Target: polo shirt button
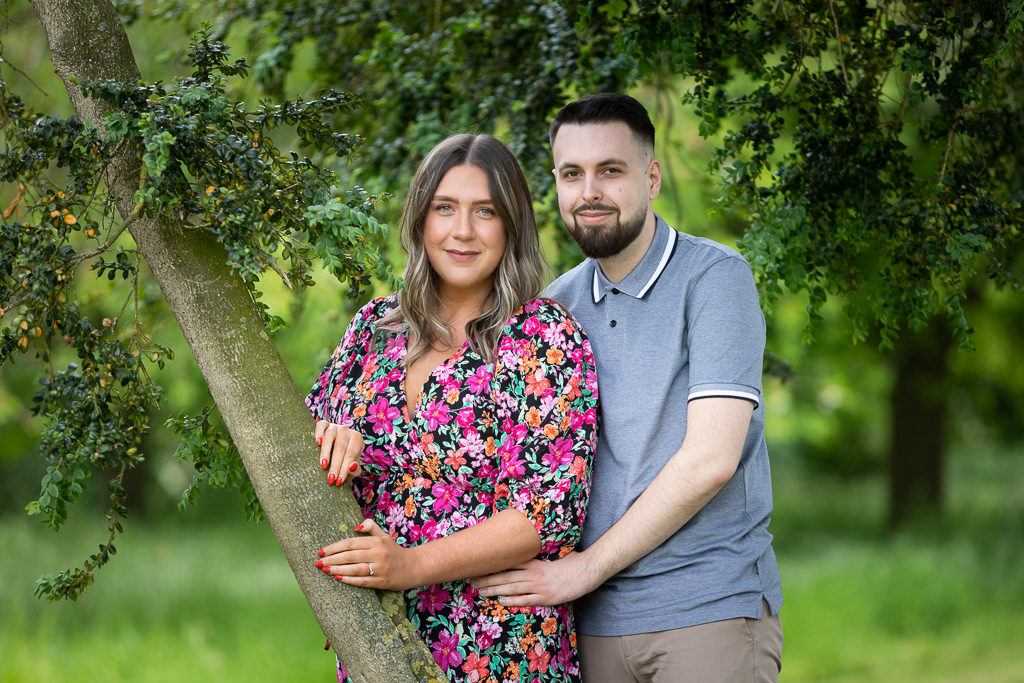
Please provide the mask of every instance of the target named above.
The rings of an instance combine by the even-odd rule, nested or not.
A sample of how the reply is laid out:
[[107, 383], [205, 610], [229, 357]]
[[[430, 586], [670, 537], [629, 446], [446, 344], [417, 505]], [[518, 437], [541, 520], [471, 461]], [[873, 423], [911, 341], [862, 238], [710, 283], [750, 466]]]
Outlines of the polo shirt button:
[[610, 321], [610, 326], [613, 327], [614, 327], [617, 325], [617, 321], [613, 320]]
[[616, 288], [612, 288], [611, 291], [612, 294], [615, 295], [619, 294], [620, 292], [621, 291]]

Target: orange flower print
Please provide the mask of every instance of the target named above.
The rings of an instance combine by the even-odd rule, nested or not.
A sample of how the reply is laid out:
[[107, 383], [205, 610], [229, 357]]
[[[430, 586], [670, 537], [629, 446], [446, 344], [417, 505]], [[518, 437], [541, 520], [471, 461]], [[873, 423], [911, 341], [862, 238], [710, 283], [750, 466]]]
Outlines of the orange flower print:
[[564, 358], [564, 353], [558, 349], [549, 349], [546, 353], [546, 357], [548, 365], [562, 365]]
[[541, 417], [540, 412], [536, 406], [532, 406], [525, 417], [526, 424], [533, 428], [537, 428], [541, 422]]

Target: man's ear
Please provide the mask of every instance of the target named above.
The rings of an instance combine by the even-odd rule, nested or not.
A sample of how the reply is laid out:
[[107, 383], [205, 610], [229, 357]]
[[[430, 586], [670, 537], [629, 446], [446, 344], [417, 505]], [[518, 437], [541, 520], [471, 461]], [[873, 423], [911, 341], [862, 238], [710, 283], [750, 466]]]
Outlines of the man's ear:
[[649, 187], [649, 199], [653, 200], [659, 195], [662, 181], [662, 169], [659, 161], [653, 158], [648, 167], [647, 172]]

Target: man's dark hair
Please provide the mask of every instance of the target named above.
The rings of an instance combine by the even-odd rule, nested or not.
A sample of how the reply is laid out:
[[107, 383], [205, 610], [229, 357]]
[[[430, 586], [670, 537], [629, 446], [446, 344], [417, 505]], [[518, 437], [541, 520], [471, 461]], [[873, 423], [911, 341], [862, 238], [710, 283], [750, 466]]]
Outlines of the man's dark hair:
[[655, 129], [644, 106], [634, 98], [621, 93], [599, 93], [586, 96], [564, 106], [555, 117], [549, 128], [549, 141], [552, 147], [561, 125], [570, 124], [580, 125], [619, 122], [625, 123], [641, 143], [648, 144], [653, 151], [655, 139]]

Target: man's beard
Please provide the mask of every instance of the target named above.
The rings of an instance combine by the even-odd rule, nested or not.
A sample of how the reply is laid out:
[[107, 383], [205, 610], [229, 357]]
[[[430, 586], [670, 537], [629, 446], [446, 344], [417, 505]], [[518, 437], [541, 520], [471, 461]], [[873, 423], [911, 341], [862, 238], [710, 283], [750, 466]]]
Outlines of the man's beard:
[[[579, 206], [572, 214], [572, 225], [567, 225], [568, 230], [584, 254], [592, 258], [606, 258], [620, 253], [640, 235], [647, 219], [647, 207], [642, 205], [634, 217], [623, 222], [619, 210], [611, 206], [596, 204]], [[616, 213], [614, 224], [601, 226], [585, 226], [580, 224], [577, 218], [577, 213], [584, 210], [612, 211]]]

